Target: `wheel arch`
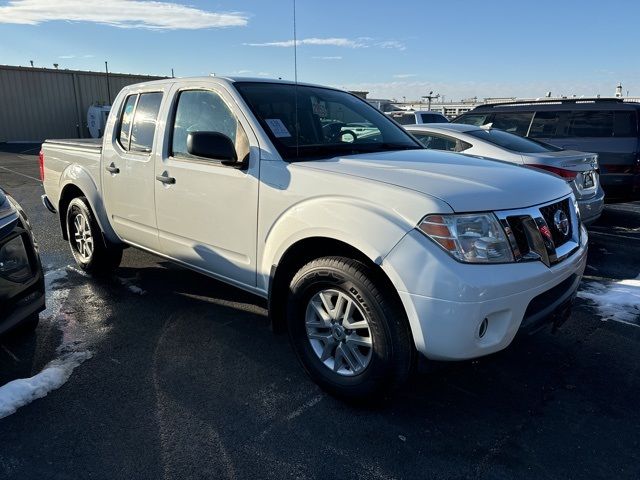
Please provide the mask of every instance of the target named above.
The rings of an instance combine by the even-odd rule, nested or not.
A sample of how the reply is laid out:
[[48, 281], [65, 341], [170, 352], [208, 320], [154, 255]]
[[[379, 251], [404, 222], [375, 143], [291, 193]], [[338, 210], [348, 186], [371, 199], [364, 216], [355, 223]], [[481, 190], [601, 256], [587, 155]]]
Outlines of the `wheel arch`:
[[103, 201], [97, 186], [90, 174], [79, 165], [75, 164], [70, 166], [62, 173], [60, 181], [61, 186], [58, 207], [59, 217], [63, 238], [68, 241], [68, 234], [66, 226], [66, 216], [68, 206], [72, 199], [83, 196], [86, 198], [100, 228], [104, 240], [116, 244], [121, 243], [121, 241], [111, 226], [104, 205]]
[[391, 296], [390, 300], [405, 314], [406, 326], [413, 343], [413, 336], [407, 316], [407, 312], [393, 283], [381, 266], [372, 258], [359, 249], [341, 240], [328, 237], [316, 236], [302, 239], [294, 243], [285, 251], [277, 265], [272, 266], [270, 278], [268, 300], [269, 308], [269, 316], [273, 332], [282, 333], [286, 331], [286, 303], [288, 295], [288, 290], [291, 280], [297, 271], [307, 263], [316, 259], [329, 256], [340, 256], [356, 260], [367, 266], [374, 275], [374, 281], [384, 289]]

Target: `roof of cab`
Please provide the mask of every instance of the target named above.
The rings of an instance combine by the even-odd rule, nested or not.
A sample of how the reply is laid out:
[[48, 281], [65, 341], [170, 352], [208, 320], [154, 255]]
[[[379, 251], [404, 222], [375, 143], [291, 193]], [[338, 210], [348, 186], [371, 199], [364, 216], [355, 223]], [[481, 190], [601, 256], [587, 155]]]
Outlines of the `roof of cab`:
[[[275, 83], [280, 84], [295, 85], [296, 82], [287, 80], [266, 78], [262, 77], [238, 77], [216, 76], [211, 75], [209, 76], [185, 77], [168, 78], [160, 80], [156, 80], [129, 85], [124, 89], [135, 89], [147, 86], [154, 86], [170, 84], [182, 81], [197, 82], [207, 82], [217, 84], [232, 84], [238, 82], [265, 83]], [[340, 90], [335, 88], [316, 84], [297, 82], [298, 86], [307, 86], [325, 88], [335, 90]]]

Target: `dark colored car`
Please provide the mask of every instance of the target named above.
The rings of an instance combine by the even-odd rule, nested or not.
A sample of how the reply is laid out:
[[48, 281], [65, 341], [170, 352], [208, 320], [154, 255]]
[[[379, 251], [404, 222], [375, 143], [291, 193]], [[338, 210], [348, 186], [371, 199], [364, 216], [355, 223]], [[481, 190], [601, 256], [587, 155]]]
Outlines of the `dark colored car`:
[[38, 323], [40, 312], [45, 309], [45, 291], [44, 276], [37, 248], [29, 222], [24, 212], [16, 201], [0, 189], [0, 335], [13, 329], [30, 330], [35, 329]]
[[601, 186], [605, 192], [607, 201], [624, 201], [640, 199], [640, 135], [639, 131], [640, 103], [625, 102], [620, 99], [565, 99], [523, 102], [517, 102], [483, 105], [457, 117], [453, 122], [480, 126], [490, 124], [495, 128], [538, 140], [566, 149], [598, 153], [599, 158], [600, 176]]

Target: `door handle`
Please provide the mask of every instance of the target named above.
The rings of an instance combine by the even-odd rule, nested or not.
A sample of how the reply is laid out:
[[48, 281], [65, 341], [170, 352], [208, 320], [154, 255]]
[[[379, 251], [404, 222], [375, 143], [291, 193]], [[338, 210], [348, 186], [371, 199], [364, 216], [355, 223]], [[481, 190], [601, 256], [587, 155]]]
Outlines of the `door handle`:
[[114, 163], [112, 163], [108, 166], [104, 168], [110, 173], [115, 175], [120, 173], [120, 169], [116, 167]]
[[167, 172], [165, 170], [162, 175], [158, 175], [156, 176], [156, 180], [157, 180], [164, 184], [168, 185], [175, 184], [177, 180], [173, 177], [169, 177]]

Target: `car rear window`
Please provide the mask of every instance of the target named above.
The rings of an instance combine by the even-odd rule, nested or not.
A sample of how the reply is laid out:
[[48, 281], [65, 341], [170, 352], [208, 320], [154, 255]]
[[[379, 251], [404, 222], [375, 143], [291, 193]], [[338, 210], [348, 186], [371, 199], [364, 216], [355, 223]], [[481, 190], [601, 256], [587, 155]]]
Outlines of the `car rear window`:
[[504, 112], [500, 112], [495, 114], [492, 122], [492, 126], [510, 133], [522, 136], [526, 136], [533, 116], [533, 112], [520, 113]]
[[525, 138], [500, 130], [494, 128], [485, 130], [483, 129], [464, 132], [472, 136], [511, 151], [523, 153], [543, 153], [562, 150], [556, 147]]
[[423, 123], [448, 123], [448, 120], [443, 115], [435, 114], [419, 114], [421, 115], [421, 119]]

